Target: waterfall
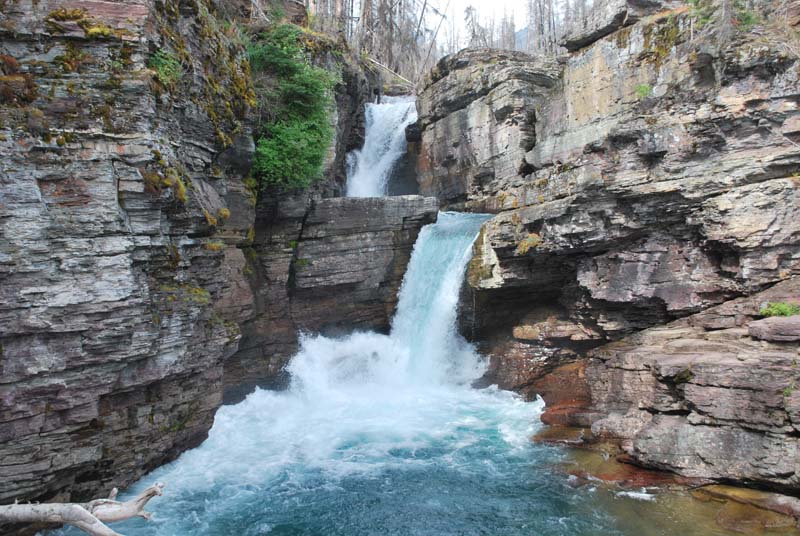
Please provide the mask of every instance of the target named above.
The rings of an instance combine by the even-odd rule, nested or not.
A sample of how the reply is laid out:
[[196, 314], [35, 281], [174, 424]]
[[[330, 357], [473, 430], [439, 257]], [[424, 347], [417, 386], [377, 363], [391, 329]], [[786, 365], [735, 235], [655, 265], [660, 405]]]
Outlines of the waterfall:
[[[138, 519], [114, 524], [114, 529], [127, 536], [251, 536], [330, 535], [335, 536], [476, 535], [642, 535], [638, 508], [621, 517], [628, 526], [622, 531], [609, 511], [621, 504], [621, 496], [569, 486], [563, 477], [555, 477], [547, 468], [559, 463], [561, 451], [529, 442], [542, 410], [542, 402], [527, 403], [515, 394], [494, 388], [474, 389], [470, 384], [484, 372], [482, 360], [456, 330], [458, 296], [472, 244], [485, 217], [472, 214], [442, 213], [436, 223], [424, 227], [417, 240], [402, 286], [390, 335], [359, 331], [343, 338], [302, 336], [300, 349], [290, 362], [291, 386], [286, 392], [257, 390], [239, 404], [220, 408], [207, 440], [175, 461], [152, 472], [126, 492], [127, 498], [158, 480], [167, 484], [164, 496], [153, 499], [148, 506], [156, 515], [150, 522]], [[77, 529], [63, 529], [57, 534], [79, 536]]]
[[347, 155], [347, 197], [380, 197], [387, 194], [388, 182], [393, 168], [398, 159], [406, 152], [405, 128], [417, 119], [414, 97], [384, 97], [384, 102], [380, 104], [367, 104], [365, 112], [366, 116], [365, 139], [364, 148], [353, 151]]

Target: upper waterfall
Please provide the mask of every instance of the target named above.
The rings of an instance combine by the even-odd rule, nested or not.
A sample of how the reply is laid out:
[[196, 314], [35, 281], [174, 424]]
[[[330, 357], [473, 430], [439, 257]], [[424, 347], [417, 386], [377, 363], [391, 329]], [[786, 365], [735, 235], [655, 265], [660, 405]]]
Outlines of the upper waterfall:
[[377, 104], [367, 104], [365, 112], [366, 116], [365, 139], [364, 147], [347, 154], [347, 188], [346, 193], [348, 197], [379, 197], [387, 195], [389, 178], [397, 161], [406, 151], [405, 128], [418, 119], [414, 97], [384, 97], [384, 102]]

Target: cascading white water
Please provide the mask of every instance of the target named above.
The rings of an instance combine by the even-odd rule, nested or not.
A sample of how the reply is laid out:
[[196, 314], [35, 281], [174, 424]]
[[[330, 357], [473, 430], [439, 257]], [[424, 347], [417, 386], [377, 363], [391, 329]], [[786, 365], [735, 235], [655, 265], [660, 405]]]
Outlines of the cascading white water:
[[396, 162], [406, 151], [405, 128], [417, 119], [414, 97], [385, 97], [381, 104], [367, 104], [365, 109], [366, 119], [364, 148], [348, 153], [347, 162], [347, 183], [346, 196], [351, 197], [380, 197], [387, 194], [389, 177]]

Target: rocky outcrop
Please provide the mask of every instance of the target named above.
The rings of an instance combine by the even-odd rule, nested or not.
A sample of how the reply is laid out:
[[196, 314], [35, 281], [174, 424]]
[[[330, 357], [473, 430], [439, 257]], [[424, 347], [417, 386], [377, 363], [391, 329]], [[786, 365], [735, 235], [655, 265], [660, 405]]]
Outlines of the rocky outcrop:
[[[419, 103], [421, 192], [438, 196], [441, 205], [497, 214], [485, 224], [475, 246], [462, 299], [461, 327], [491, 359], [487, 381], [532, 395], [543, 394], [552, 410], [543, 417], [553, 423], [594, 427], [598, 434], [618, 437], [636, 463], [698, 476], [797, 490], [796, 434], [793, 399], [779, 394], [794, 382], [792, 359], [797, 353], [794, 319], [757, 320], [758, 306], [751, 304], [743, 322], [720, 316], [722, 310], [766, 290], [792, 288], [800, 273], [800, 186], [794, 174], [800, 169], [796, 101], [800, 94], [797, 61], [777, 39], [755, 37], [757, 32], [734, 31], [728, 41], [691, 30], [690, 11], [665, 4], [600, 2], [588, 25], [567, 39], [573, 53], [554, 65], [520, 55], [495, 57], [486, 51], [467, 51], [443, 60], [425, 84]], [[680, 373], [690, 365], [696, 380], [683, 381]], [[719, 326], [686, 324], [703, 317]], [[740, 460], [726, 468], [723, 460]]]
[[568, 29], [561, 42], [562, 46], [571, 52], [581, 49], [626, 26], [634, 24], [643, 16], [661, 9], [674, 8], [679, 6], [680, 2], [653, 0], [599, 0], [594, 2], [585, 19], [578, 19]]
[[387, 331], [396, 305], [398, 291], [417, 236], [422, 226], [436, 220], [437, 204], [436, 199], [417, 196], [404, 196], [381, 198], [336, 198], [313, 200], [301, 194], [291, 204], [285, 200], [268, 208], [266, 204], [260, 208], [256, 227], [260, 230], [251, 249], [247, 249], [249, 278], [256, 298], [256, 316], [243, 326], [244, 337], [238, 353], [226, 363], [226, 383], [230, 388], [231, 400], [239, 397], [253, 383], [272, 385], [281, 382], [281, 371], [297, 348], [299, 331], [332, 335], [357, 329]]
[[557, 84], [559, 69], [554, 61], [538, 59], [520, 52], [478, 49], [464, 51], [456, 55], [443, 58], [425, 79], [423, 92], [418, 97], [419, 120], [416, 128], [419, 132], [418, 180], [421, 195], [437, 196], [441, 204], [450, 208], [458, 208], [474, 193], [498, 177], [509, 177], [518, 175], [526, 151], [536, 145], [534, 102]]
[[[0, 17], [0, 46], [4, 74], [0, 78], [0, 235], [0, 499], [82, 499], [128, 482], [203, 440], [221, 400], [222, 360], [235, 351], [240, 335], [237, 323], [253, 313], [253, 301], [244, 293], [235, 301], [226, 298], [244, 285], [244, 255], [236, 246], [243, 241], [254, 215], [243, 180], [253, 147], [243, 118], [251, 95], [243, 52], [221, 29], [212, 2], [161, 2], [119, 1], [44, 2], [23, 0], [4, 3]], [[181, 70], [168, 78], [149, 68], [156, 50], [180, 60]], [[20, 79], [28, 92], [15, 90]]]
[[[637, 463], [693, 477], [727, 480], [760, 485], [786, 491], [794, 491], [800, 487], [800, 410], [798, 345], [780, 341], [768, 342], [751, 337], [747, 328], [761, 324], [759, 311], [766, 302], [800, 301], [800, 279], [793, 279], [746, 298], [740, 298], [662, 327], [655, 327], [595, 350], [584, 377], [591, 393], [591, 409], [599, 419], [592, 419], [592, 431], [595, 437], [621, 439], [623, 448]], [[800, 317], [777, 318], [788, 325]]]
[[[513, 146], [495, 152], [512, 161], [488, 174], [489, 181], [467, 181], [454, 190], [441, 159], [432, 161], [429, 155], [449, 153], [450, 169], [467, 169], [457, 175], [473, 178], [485, 168], [476, 148], [460, 155], [435, 132], [448, 121], [459, 121], [470, 147], [490, 146], [494, 139], [484, 131], [468, 126], [479, 122], [466, 111], [486, 106], [470, 79], [451, 72], [427, 85], [420, 99], [422, 137], [435, 144], [420, 155], [420, 169], [438, 161], [439, 169], [420, 178], [422, 191], [437, 193], [442, 205], [462, 204], [470, 210], [498, 213], [484, 227], [468, 277], [472, 294], [468, 326], [476, 338], [485, 337], [534, 311], [531, 303], [550, 308], [559, 320], [574, 322], [598, 334], [597, 343], [699, 311], [739, 295], [751, 293], [798, 273], [798, 186], [793, 174], [800, 164], [800, 152], [794, 140], [796, 114], [792, 103], [799, 91], [794, 59], [763, 43], [743, 37], [713, 54], [700, 51], [702, 41], [690, 41], [683, 11], [650, 16], [601, 40], [569, 57], [556, 84], [547, 91], [539, 81], [520, 85], [531, 100], [514, 113], [536, 118], [533, 145], [526, 153]], [[450, 58], [444, 65], [486, 66], [477, 51]], [[456, 99], [439, 91], [474, 97], [455, 112], [441, 104]], [[516, 120], [504, 125], [519, 141], [531, 126]], [[508, 86], [518, 86], [517, 76], [502, 64], [495, 71], [509, 75]], [[504, 102], [495, 97], [491, 105], [502, 108]], [[488, 69], [483, 78], [491, 78], [496, 69]]]

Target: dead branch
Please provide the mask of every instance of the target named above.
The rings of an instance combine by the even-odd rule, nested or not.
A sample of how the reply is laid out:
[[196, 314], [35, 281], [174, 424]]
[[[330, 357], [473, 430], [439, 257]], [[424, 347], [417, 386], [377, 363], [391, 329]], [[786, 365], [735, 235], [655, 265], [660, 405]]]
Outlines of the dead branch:
[[123, 502], [115, 500], [118, 491], [114, 487], [108, 499], [97, 499], [85, 504], [69, 503], [22, 504], [0, 505], [0, 520], [12, 523], [55, 523], [72, 525], [93, 536], [123, 536], [106, 526], [105, 522], [115, 522], [139, 516], [149, 520], [152, 515], [143, 509], [149, 500], [163, 493], [164, 483], [156, 483], [143, 491], [133, 499]]

